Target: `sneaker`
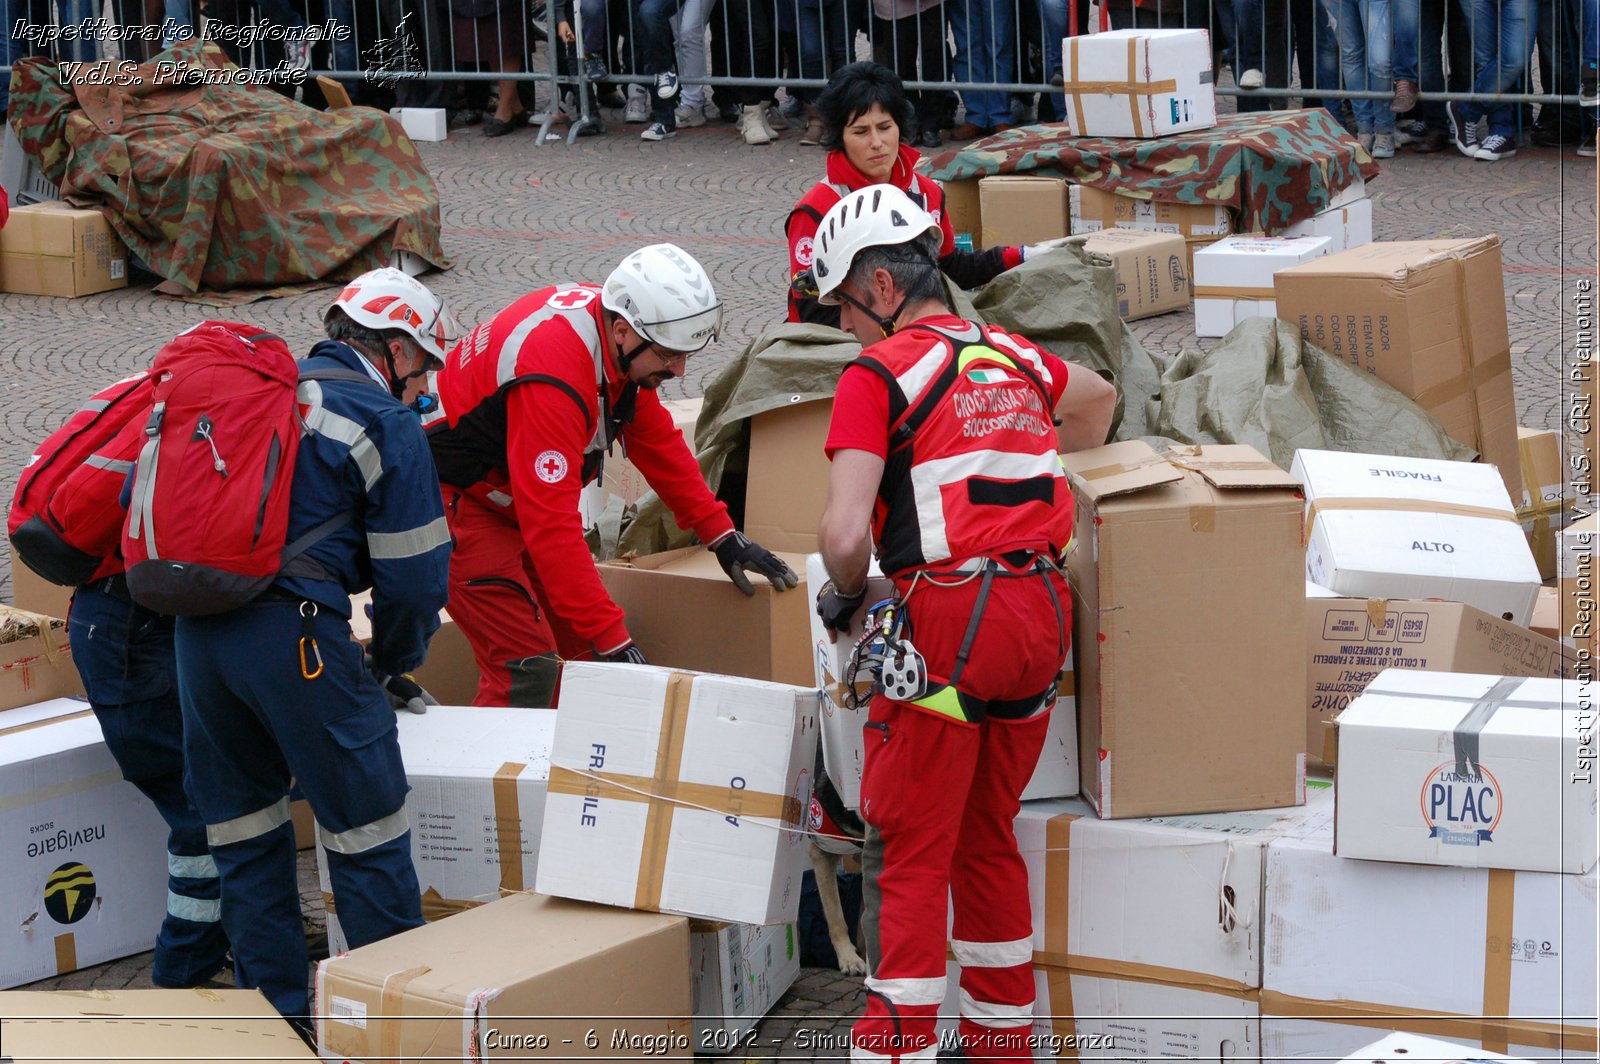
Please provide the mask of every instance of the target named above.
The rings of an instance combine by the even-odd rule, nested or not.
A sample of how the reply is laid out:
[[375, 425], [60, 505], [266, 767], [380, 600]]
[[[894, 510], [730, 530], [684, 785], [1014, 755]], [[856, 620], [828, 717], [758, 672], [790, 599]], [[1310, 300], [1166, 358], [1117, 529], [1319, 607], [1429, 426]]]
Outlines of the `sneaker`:
[[1475, 154], [1476, 159], [1487, 161], [1498, 161], [1516, 154], [1516, 148], [1513, 140], [1498, 134], [1492, 134], [1482, 141]]
[[667, 129], [662, 122], [653, 122], [640, 135], [641, 139], [647, 141], [662, 141], [676, 136], [676, 129]]
[[1395, 138], [1393, 134], [1381, 133], [1374, 135], [1370, 153], [1374, 159], [1389, 159], [1395, 157]]
[[649, 122], [650, 112], [649, 101], [643, 89], [637, 86], [630, 86], [627, 101], [624, 110], [624, 122], [632, 124]]
[[708, 121], [719, 121], [722, 117], [721, 110], [715, 102], [708, 97], [705, 101], [700, 109], [702, 115]]
[[670, 99], [677, 95], [679, 90], [678, 77], [675, 72], [665, 71], [655, 75], [655, 91], [657, 96], [662, 99]]
[[598, 55], [590, 55], [585, 57], [583, 66], [584, 76], [589, 82], [596, 82], [606, 79], [609, 74], [603, 57]]
[[1578, 100], [1581, 107], [1590, 108], [1600, 107], [1600, 79], [1591, 71], [1581, 80], [1578, 95]]
[[1370, 154], [1374, 145], [1374, 134], [1370, 131], [1358, 131], [1357, 138], [1362, 147]]
[[289, 68], [300, 71], [309, 70], [311, 65], [310, 44], [303, 40], [290, 40], [285, 43], [286, 60]]
[[754, 146], [773, 143], [773, 138], [763, 119], [763, 108], [759, 105], [745, 105], [738, 121], [738, 130], [746, 144]]
[[700, 127], [706, 125], [706, 117], [701, 109], [684, 103], [675, 109], [675, 119], [677, 127], [690, 128]]
[[1391, 111], [1395, 113], [1408, 113], [1414, 108], [1417, 102], [1417, 86], [1414, 81], [1407, 79], [1397, 79], [1394, 84], [1394, 96], [1389, 106]]
[[1596, 158], [1596, 139], [1595, 132], [1591, 131], [1583, 141], [1579, 145], [1576, 150], [1576, 154], [1581, 157], [1590, 158]]
[[1258, 69], [1252, 68], [1246, 70], [1239, 76], [1238, 88], [1248, 90], [1259, 89], [1264, 86], [1264, 73]]
[[1479, 139], [1476, 124], [1468, 122], [1460, 114], [1460, 104], [1454, 100], [1446, 104], [1446, 112], [1450, 127], [1450, 137], [1457, 149], [1464, 155], [1476, 159], [1479, 145]]
[[1420, 141], [1425, 135], [1427, 131], [1426, 125], [1421, 119], [1397, 122], [1394, 133], [1394, 142], [1396, 146], [1401, 147]]

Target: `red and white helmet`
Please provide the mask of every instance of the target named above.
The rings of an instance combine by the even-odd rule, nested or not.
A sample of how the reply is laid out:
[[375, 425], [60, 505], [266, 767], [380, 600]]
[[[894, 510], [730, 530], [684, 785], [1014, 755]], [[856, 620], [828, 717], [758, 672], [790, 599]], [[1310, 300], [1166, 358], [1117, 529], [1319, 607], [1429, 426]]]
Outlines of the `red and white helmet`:
[[411, 335], [427, 353], [441, 360], [461, 332], [459, 324], [442, 300], [423, 284], [396, 268], [385, 267], [362, 274], [345, 286], [330, 308], [341, 310], [356, 323], [376, 331], [400, 329]]

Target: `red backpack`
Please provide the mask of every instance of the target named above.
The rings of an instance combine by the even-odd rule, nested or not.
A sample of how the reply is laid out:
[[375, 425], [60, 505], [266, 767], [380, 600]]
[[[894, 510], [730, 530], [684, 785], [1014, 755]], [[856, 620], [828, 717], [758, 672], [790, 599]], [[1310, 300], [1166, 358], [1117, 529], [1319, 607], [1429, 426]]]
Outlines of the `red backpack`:
[[151, 404], [155, 378], [146, 370], [101, 390], [36, 449], [20, 476], [9, 517], [8, 530], [15, 556], [49, 582], [72, 587], [115, 574], [123, 568], [118, 552], [125, 516], [120, 496], [144, 438], [143, 429]]
[[250, 326], [209, 320], [179, 335], [159, 351], [151, 372], [156, 377], [152, 407], [137, 461], [126, 529], [121, 544], [130, 596], [150, 610], [176, 616], [206, 615], [238, 608], [265, 591], [292, 560], [321, 538], [350, 522], [354, 513], [341, 513], [290, 544], [285, 544], [294, 467], [303, 428], [295, 401], [298, 379], [370, 380], [366, 375], [339, 368], [303, 374], [283, 339]]

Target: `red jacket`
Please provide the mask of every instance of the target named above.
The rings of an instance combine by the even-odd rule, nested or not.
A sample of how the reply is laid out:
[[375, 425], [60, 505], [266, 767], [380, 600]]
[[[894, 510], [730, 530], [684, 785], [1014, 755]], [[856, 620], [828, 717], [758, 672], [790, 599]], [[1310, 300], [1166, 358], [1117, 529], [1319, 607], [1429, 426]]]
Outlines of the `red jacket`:
[[585, 541], [578, 507], [581, 488], [601, 475], [605, 453], [620, 436], [630, 459], [666, 503], [682, 527], [693, 529], [706, 544], [733, 528], [724, 505], [709, 491], [691, 452], [655, 393], [626, 382], [607, 339], [598, 285], [563, 285], [532, 292], [471, 331], [449, 354], [436, 382], [443, 417], [428, 437], [441, 480], [513, 509], [527, 549], [545, 590], [549, 607], [598, 648], [616, 647], [628, 639], [623, 611], [606, 594]]

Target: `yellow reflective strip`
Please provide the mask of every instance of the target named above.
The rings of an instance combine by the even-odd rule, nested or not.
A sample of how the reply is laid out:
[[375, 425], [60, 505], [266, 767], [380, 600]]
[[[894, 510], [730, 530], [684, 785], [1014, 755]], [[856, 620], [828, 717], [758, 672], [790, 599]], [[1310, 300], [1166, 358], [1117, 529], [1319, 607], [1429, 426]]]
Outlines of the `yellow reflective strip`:
[[967, 722], [967, 717], [960, 704], [958, 691], [952, 686], [945, 685], [938, 690], [920, 699], [913, 700], [909, 704], [948, 716], [958, 721]]
[[962, 348], [958, 356], [957, 363], [958, 371], [965, 371], [969, 364], [978, 360], [996, 361], [1017, 369], [1017, 364], [1010, 357], [991, 347], [979, 344], [969, 344]]

